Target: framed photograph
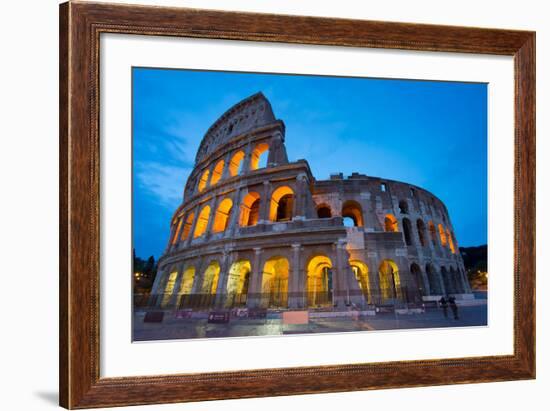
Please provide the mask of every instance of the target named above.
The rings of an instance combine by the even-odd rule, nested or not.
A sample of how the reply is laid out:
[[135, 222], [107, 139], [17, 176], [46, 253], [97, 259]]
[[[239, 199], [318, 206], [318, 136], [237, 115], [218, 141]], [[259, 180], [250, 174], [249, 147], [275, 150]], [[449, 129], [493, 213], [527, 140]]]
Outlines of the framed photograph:
[[535, 378], [535, 41], [534, 32], [139, 6], [71, 2], [60, 5], [60, 404], [69, 409], [528, 379]]

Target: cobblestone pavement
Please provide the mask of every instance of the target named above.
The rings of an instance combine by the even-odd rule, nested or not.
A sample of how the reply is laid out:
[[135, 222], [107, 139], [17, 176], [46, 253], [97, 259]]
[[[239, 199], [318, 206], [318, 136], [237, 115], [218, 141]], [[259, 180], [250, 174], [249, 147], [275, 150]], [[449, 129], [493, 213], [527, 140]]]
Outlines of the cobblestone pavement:
[[322, 318], [310, 319], [307, 324], [284, 324], [281, 318], [253, 319], [231, 319], [229, 323], [223, 324], [209, 324], [206, 319], [177, 319], [170, 313], [165, 314], [163, 322], [159, 323], [143, 323], [143, 313], [136, 313], [134, 317], [134, 341], [168, 340], [173, 339], [206, 338], [281, 335], [291, 334], [344, 332], [355, 331], [368, 331], [402, 329], [454, 327], [481, 326], [487, 325], [487, 304], [477, 304], [479, 305], [459, 307], [459, 319], [455, 320], [450, 309], [446, 319], [441, 309], [431, 309], [421, 314], [397, 314], [391, 313], [355, 318]]

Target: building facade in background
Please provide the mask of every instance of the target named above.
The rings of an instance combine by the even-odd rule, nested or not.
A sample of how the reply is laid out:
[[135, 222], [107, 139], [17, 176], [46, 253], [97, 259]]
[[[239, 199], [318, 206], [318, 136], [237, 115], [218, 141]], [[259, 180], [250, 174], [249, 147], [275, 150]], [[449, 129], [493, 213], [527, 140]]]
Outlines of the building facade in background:
[[151, 303], [160, 307], [201, 309], [242, 307], [274, 310], [299, 309], [348, 310], [384, 305], [401, 306], [439, 299], [442, 295], [453, 294], [459, 299], [473, 298], [447, 208], [439, 199], [424, 189], [405, 183], [354, 173], [347, 178], [340, 174], [331, 175], [329, 180], [315, 180], [306, 159], [289, 162], [285, 146], [285, 124], [274, 116], [270, 103], [260, 92], [234, 105], [209, 128], [199, 147], [194, 168], [185, 186], [183, 201], [173, 215], [168, 246], [159, 261], [159, 270], [152, 289]]

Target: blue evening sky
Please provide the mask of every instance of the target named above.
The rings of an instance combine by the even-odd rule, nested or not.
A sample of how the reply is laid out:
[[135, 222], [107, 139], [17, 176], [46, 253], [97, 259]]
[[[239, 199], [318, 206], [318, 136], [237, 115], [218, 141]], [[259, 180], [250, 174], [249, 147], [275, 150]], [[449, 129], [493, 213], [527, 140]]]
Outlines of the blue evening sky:
[[136, 255], [145, 258], [153, 254], [157, 260], [166, 246], [172, 214], [181, 203], [186, 180], [192, 169], [199, 144], [208, 127], [231, 106], [261, 90], [271, 103], [276, 117], [284, 121], [286, 128], [286, 144], [289, 160], [307, 159], [316, 179], [327, 179], [331, 173], [342, 172], [347, 176], [355, 171], [366, 174], [415, 184], [432, 192], [447, 205], [459, 245], [468, 247], [487, 243], [487, 85], [467, 83], [241, 73], [134, 68], [133, 72], [134, 244]]

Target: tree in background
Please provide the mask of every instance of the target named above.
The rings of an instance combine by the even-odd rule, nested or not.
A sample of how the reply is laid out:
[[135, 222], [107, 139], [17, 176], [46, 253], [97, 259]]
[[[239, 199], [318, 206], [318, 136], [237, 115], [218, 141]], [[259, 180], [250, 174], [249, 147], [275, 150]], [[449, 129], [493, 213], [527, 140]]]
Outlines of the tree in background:
[[487, 269], [487, 245], [482, 245], [484, 246], [460, 248], [460, 251], [463, 259], [469, 282], [473, 290], [486, 291], [487, 287], [488, 274]]
[[134, 248], [133, 253], [133, 275], [134, 293], [150, 293], [157, 271], [157, 264], [155, 260], [154, 256], [150, 256], [147, 260], [137, 257]]

